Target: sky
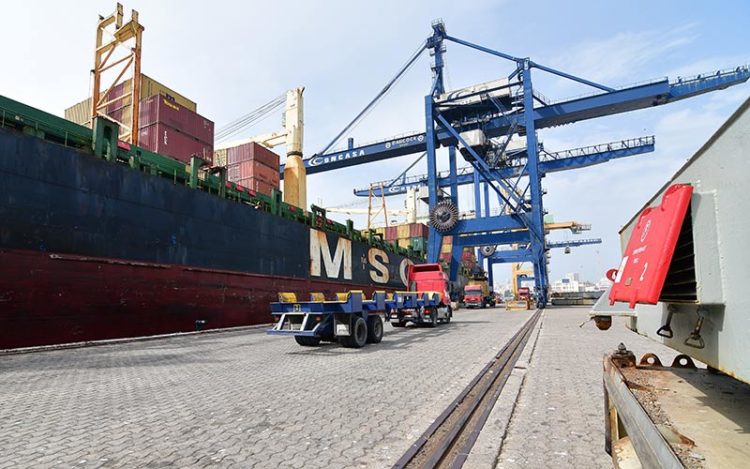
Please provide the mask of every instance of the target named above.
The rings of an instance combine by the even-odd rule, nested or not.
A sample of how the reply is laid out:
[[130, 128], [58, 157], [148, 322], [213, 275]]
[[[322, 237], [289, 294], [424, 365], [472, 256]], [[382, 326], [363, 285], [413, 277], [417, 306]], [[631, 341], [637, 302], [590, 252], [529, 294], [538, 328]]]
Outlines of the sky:
[[[200, 1], [131, 1], [124, 3], [127, 15], [131, 7], [139, 11], [144, 29], [142, 71], [198, 103], [198, 112], [216, 122], [217, 129], [295, 86], [305, 86], [305, 156], [319, 151], [367, 104], [429, 35], [432, 21], [442, 19], [451, 35], [614, 87], [665, 77], [689, 76], [750, 63], [750, 2], [723, 1], [720, 8], [708, 2], [494, 1], [290, 1], [217, 1]], [[597, 281], [605, 271], [620, 264], [619, 230], [750, 95], [750, 85], [746, 84], [672, 104], [540, 131], [538, 136], [547, 150], [553, 151], [655, 134], [657, 151], [588, 168], [551, 174], [541, 182], [547, 193], [543, 202], [556, 221], [574, 220], [594, 225], [591, 231], [577, 237], [602, 238], [603, 244], [576, 248], [569, 254], [553, 251], [549, 270], [552, 281], [569, 272], [579, 272], [584, 279]], [[0, 22], [7, 43], [2, 52], [1, 94], [55, 114], [89, 95], [97, 14], [111, 14], [115, 1], [30, 1], [3, 4]], [[424, 97], [430, 86], [430, 59], [425, 53], [396, 87], [349, 135], [361, 143], [424, 128]], [[330, 207], [365, 206], [368, 200], [352, 196], [352, 189], [397, 176], [415, 159], [413, 155], [308, 177], [308, 202]], [[449, 43], [446, 55], [446, 88], [453, 89], [506, 76], [511, 70], [511, 63]], [[594, 90], [534, 71], [535, 88], [551, 99], [564, 99]], [[280, 129], [280, 114], [247, 131], [248, 136]], [[474, 209], [469, 186], [459, 192], [461, 211]], [[508, 266], [495, 267], [497, 284], [509, 276]], [[552, 232], [549, 240], [570, 240], [576, 237], [567, 232]], [[438, 168], [447, 168], [445, 151], [440, 151]], [[401, 208], [403, 201], [390, 197], [388, 207]], [[411, 173], [424, 173], [427, 167], [422, 161]]]

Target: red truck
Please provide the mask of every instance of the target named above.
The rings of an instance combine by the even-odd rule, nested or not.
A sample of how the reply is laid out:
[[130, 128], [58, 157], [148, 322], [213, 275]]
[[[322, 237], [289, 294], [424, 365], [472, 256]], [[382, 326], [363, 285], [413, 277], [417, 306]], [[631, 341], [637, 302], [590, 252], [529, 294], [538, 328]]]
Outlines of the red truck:
[[483, 308], [488, 307], [494, 307], [496, 304], [496, 298], [494, 292], [489, 291], [489, 286], [487, 280], [475, 280], [464, 287], [464, 303], [467, 308], [479, 307]]
[[[404, 304], [391, 319], [391, 324], [396, 327], [403, 327], [408, 321], [417, 324], [425, 324], [433, 327], [439, 322], [450, 323], [453, 314], [450, 297], [448, 276], [443, 271], [440, 264], [426, 264], [410, 265], [408, 270], [409, 292], [396, 292], [396, 298]], [[426, 307], [421, 305], [422, 301], [419, 297], [433, 292], [439, 294], [440, 300], [438, 305]]]

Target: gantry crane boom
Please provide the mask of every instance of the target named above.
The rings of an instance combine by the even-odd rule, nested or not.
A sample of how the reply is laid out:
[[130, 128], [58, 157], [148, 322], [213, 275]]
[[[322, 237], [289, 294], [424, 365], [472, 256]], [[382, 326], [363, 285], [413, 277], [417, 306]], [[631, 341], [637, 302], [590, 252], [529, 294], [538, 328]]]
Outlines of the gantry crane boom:
[[[747, 65], [732, 69], [671, 81], [666, 78], [648, 83], [606, 91], [587, 96], [547, 104], [537, 103], [533, 110], [536, 130], [545, 128], [662, 105], [743, 83], [750, 79], [750, 70]], [[427, 148], [425, 132], [415, 132], [378, 142], [355, 147], [350, 139], [349, 148], [320, 155], [314, 155], [304, 161], [307, 175], [422, 152]], [[522, 118], [523, 110], [516, 110], [506, 114], [489, 117], [481, 126], [488, 137], [504, 136], [514, 123]], [[456, 138], [444, 130], [437, 130], [436, 137], [438, 146], [457, 145]], [[472, 122], [454, 126], [459, 131], [475, 129], [479, 124]]]
[[[653, 136], [643, 137], [577, 148], [551, 153], [543, 153], [543, 158], [540, 162], [540, 173], [544, 174], [600, 164], [615, 159], [653, 152], [655, 147], [655, 140]], [[427, 185], [428, 178], [426, 174], [412, 176], [406, 176], [387, 181], [372, 184], [373, 196], [388, 196], [404, 194], [408, 188]], [[526, 154], [525, 150], [514, 155], [515, 165], [495, 170], [497, 177], [507, 179], [521, 175], [524, 170], [524, 161]], [[471, 165], [457, 169], [456, 185], [470, 184], [474, 182], [474, 169]], [[438, 174], [438, 186], [442, 188], [450, 187], [451, 183], [449, 171], [445, 171]], [[365, 189], [354, 189], [354, 195], [362, 197], [369, 196], [370, 188]]]

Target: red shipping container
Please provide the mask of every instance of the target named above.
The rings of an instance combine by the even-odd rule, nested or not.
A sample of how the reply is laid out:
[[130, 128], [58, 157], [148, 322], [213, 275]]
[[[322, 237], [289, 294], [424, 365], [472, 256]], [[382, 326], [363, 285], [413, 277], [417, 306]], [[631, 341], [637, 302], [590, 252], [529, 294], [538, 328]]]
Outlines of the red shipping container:
[[189, 135], [202, 142], [213, 144], [214, 136], [214, 123], [202, 116], [178, 104], [162, 95], [155, 95], [141, 101], [139, 115], [140, 119], [139, 126], [143, 128], [157, 123], [165, 125]]
[[140, 129], [139, 136], [139, 146], [144, 148], [176, 159], [188, 163], [191, 156], [196, 155], [202, 158], [210, 164], [213, 157], [213, 145], [208, 143], [201, 142], [193, 137], [162, 123], [156, 123]]
[[252, 142], [227, 149], [227, 160], [228, 164], [237, 163], [252, 160], [257, 161], [269, 167], [274, 168], [278, 171], [280, 158], [278, 154], [255, 142]]
[[388, 241], [394, 241], [398, 239], [398, 227], [396, 226], [390, 226], [385, 228], [385, 240]]
[[[253, 178], [265, 181], [271, 184], [278, 184], [280, 180], [280, 174], [278, 168], [272, 168], [265, 165], [258, 161], [252, 160], [229, 164], [228, 169], [238, 175], [238, 179]], [[235, 171], [234, 168], [238, 168]]]
[[427, 238], [429, 234], [429, 229], [427, 225], [420, 223], [414, 223], [410, 225], [410, 237], [414, 237]]
[[247, 189], [253, 190], [257, 193], [261, 193], [270, 196], [272, 189], [278, 189], [278, 185], [274, 185], [254, 178], [245, 178], [234, 182]]

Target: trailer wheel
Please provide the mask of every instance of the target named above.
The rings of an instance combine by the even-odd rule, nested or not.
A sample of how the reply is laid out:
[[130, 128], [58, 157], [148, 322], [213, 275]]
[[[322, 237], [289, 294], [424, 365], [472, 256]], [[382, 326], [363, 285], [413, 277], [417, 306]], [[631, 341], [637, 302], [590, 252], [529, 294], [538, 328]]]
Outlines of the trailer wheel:
[[427, 326], [433, 328], [437, 326], [438, 319], [437, 316], [437, 308], [431, 308], [430, 321]]
[[379, 315], [372, 315], [369, 319], [367, 338], [367, 343], [381, 343], [383, 336], [383, 322]]
[[364, 319], [358, 316], [354, 321], [350, 336], [343, 336], [339, 337], [339, 342], [342, 346], [352, 348], [360, 348], [364, 346], [367, 341], [368, 333], [367, 325]]
[[301, 336], [294, 336], [295, 340], [299, 345], [304, 346], [317, 346], [320, 344], [321, 338], [317, 337]]
[[391, 325], [394, 327], [404, 327], [406, 326], [406, 322], [403, 318], [403, 314], [398, 314], [397, 316], [397, 320], [395, 321], [391, 320]]

